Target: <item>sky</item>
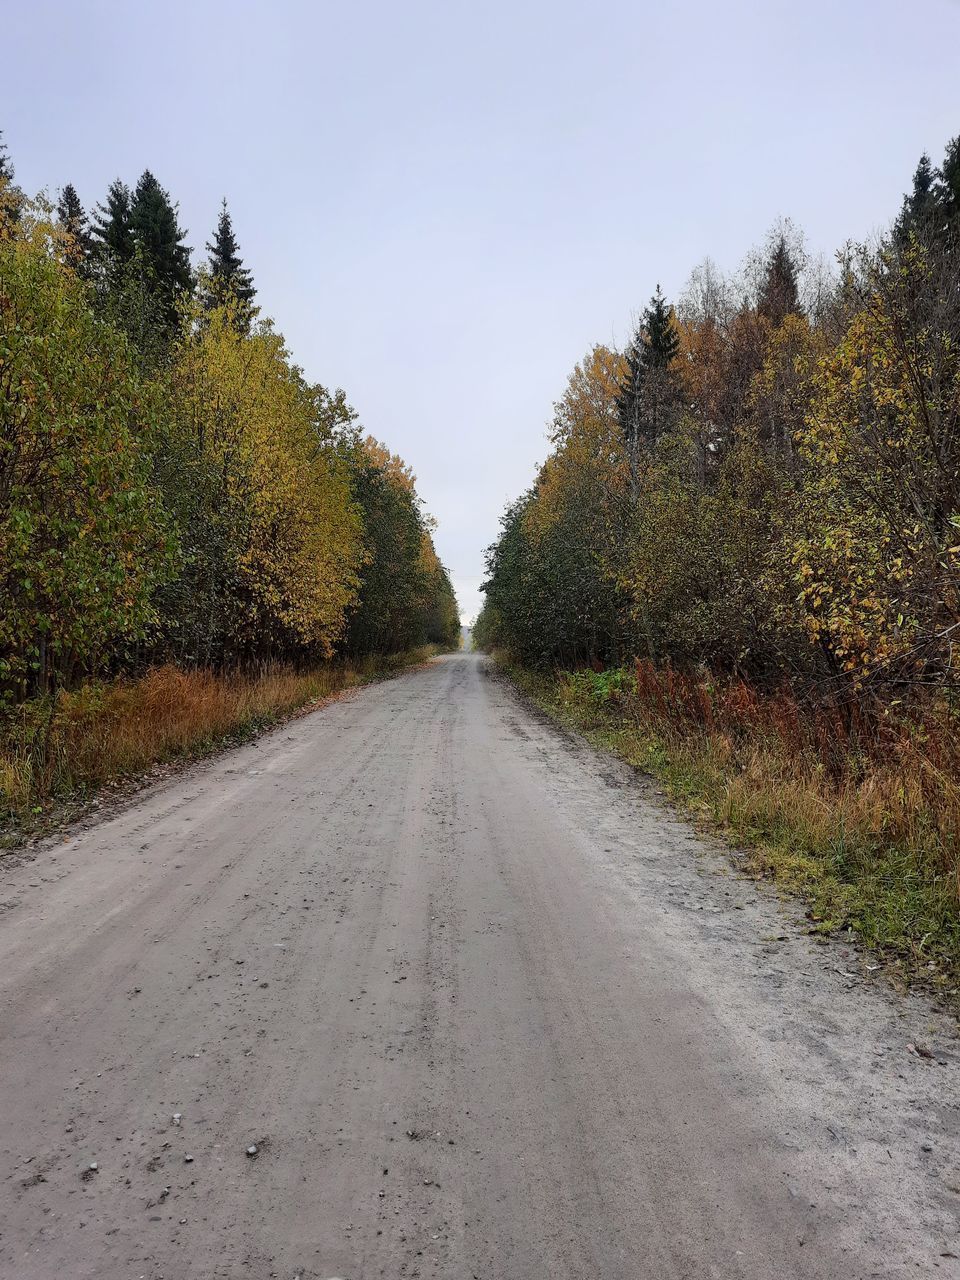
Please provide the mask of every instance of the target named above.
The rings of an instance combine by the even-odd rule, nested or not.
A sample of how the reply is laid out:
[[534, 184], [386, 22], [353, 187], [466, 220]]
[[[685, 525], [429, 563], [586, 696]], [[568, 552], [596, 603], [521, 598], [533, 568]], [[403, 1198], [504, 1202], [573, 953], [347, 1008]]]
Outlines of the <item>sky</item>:
[[310, 379], [344, 389], [366, 428], [412, 465], [466, 620], [479, 609], [484, 549], [495, 537], [502, 508], [529, 485], [548, 451], [546, 428], [574, 364], [597, 342], [622, 344], [657, 283], [673, 299], [705, 255], [732, 271], [780, 216], [802, 227], [810, 252], [831, 254], [849, 239], [870, 238], [894, 216], [922, 151], [937, 159], [960, 128], [960, 0], [805, 0], [574, 3], [570, 0], [370, 0], [191, 1], [2, 0], [3, 62], [0, 120], [21, 187], [31, 193], [72, 182], [89, 208], [117, 175], [132, 185], [148, 166], [176, 200], [198, 262], [225, 195], [260, 297]]

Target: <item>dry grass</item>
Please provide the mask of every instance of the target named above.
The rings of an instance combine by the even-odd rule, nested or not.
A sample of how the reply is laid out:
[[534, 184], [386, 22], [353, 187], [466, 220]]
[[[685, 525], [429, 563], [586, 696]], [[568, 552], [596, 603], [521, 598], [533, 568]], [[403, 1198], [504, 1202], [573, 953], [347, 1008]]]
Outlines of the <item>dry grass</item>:
[[663, 782], [671, 796], [709, 826], [733, 838], [745, 851], [745, 865], [755, 874], [773, 879], [808, 899], [811, 926], [825, 933], [848, 928], [904, 970], [956, 995], [960, 986], [960, 741], [954, 715], [946, 705], [932, 701], [919, 711], [872, 716], [835, 707], [803, 708], [787, 695], [763, 696], [739, 682], [721, 685], [640, 664], [628, 671], [564, 673], [549, 679], [511, 670], [525, 689], [547, 710]]
[[42, 818], [45, 810], [67, 796], [87, 794], [117, 779], [136, 775], [159, 763], [202, 755], [229, 741], [248, 737], [296, 710], [343, 690], [426, 659], [432, 651], [425, 648], [406, 655], [368, 661], [358, 666], [326, 665], [303, 672], [277, 666], [254, 672], [215, 673], [208, 670], [183, 671], [169, 665], [155, 669], [140, 678], [94, 684], [22, 705], [0, 727], [0, 816], [20, 826]]

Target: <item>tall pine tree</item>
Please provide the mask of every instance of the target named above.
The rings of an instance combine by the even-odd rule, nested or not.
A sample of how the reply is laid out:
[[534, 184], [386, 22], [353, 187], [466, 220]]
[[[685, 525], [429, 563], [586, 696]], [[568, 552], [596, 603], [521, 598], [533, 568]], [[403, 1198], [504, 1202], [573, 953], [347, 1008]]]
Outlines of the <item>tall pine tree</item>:
[[0, 232], [14, 228], [19, 221], [24, 198], [22, 193], [15, 183], [15, 171], [7, 148], [3, 140], [3, 133], [0, 129]]
[[0, 181], [6, 181], [12, 183], [15, 177], [15, 171], [9, 155], [9, 151], [3, 139], [3, 131], [0, 129]]
[[252, 305], [256, 292], [250, 271], [243, 264], [234, 232], [231, 218], [225, 198], [222, 204], [214, 239], [206, 245], [209, 254], [208, 265], [209, 276], [203, 290], [203, 304], [207, 311], [221, 305], [231, 296], [237, 300], [240, 322], [247, 328], [258, 310]]
[[949, 229], [955, 234], [960, 228], [960, 135], [950, 140], [946, 148], [944, 158], [938, 170], [937, 195], [939, 205], [944, 215], [945, 229]]
[[768, 258], [764, 280], [761, 286], [758, 302], [758, 312], [772, 323], [774, 327], [778, 327], [789, 314], [800, 314], [798, 275], [796, 264], [787, 244], [786, 237], [781, 233]]
[[960, 235], [960, 136], [948, 141], [943, 160], [938, 168], [933, 168], [927, 154], [922, 156], [914, 175], [912, 192], [904, 198], [901, 212], [894, 224], [892, 237], [894, 246], [902, 251], [906, 248], [911, 236], [916, 236], [929, 250], [955, 252], [955, 243]]
[[135, 247], [131, 223], [131, 194], [127, 185], [117, 179], [110, 184], [105, 203], [98, 203], [94, 211], [92, 222], [92, 233], [95, 254], [104, 273], [109, 278], [115, 278], [132, 259]]
[[167, 323], [172, 326], [176, 320], [180, 294], [191, 291], [193, 284], [189, 249], [183, 242], [185, 233], [178, 224], [177, 211], [168, 194], [149, 170], [145, 170], [135, 188], [130, 205], [130, 226], [133, 242], [143, 268], [148, 275], [148, 283], [156, 295]]
[[936, 181], [936, 173], [927, 154], [923, 154], [914, 173], [912, 191], [904, 198], [902, 210], [894, 226], [894, 241], [901, 246], [905, 245], [913, 232], [925, 239], [935, 224], [939, 208], [939, 198]]
[[645, 313], [641, 334], [641, 345], [640, 358], [647, 372], [655, 369], [667, 370], [679, 352], [679, 337], [673, 319], [672, 309], [666, 301], [659, 285]]
[[632, 492], [636, 495], [639, 481], [639, 460], [642, 447], [654, 448], [671, 424], [672, 412], [679, 399], [679, 387], [672, 365], [679, 351], [679, 339], [672, 311], [659, 286], [644, 313], [634, 339], [627, 353], [627, 370], [617, 398], [617, 413], [629, 460]]
[[80, 275], [84, 276], [88, 274], [94, 246], [87, 218], [77, 193], [72, 184], [68, 183], [62, 190], [57, 206], [58, 222], [71, 239], [66, 253], [69, 260]]

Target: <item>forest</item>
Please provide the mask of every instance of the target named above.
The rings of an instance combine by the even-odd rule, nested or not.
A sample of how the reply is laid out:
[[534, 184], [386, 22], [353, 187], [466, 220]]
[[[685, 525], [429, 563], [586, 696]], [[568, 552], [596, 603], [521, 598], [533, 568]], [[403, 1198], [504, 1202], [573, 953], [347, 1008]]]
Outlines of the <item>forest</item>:
[[[215, 221], [203, 264], [194, 267], [174, 200], [148, 169], [132, 187], [117, 179], [88, 217], [72, 184], [61, 187], [56, 202], [21, 191], [7, 147], [0, 147], [0, 809], [19, 812], [59, 787], [95, 781], [209, 737], [331, 687], [348, 670], [373, 670], [429, 647], [459, 644], [458, 608], [409, 466], [362, 429], [343, 392], [310, 382], [259, 305], [251, 269], [243, 262], [226, 200]], [[138, 742], [101, 760], [136, 719]]]
[[956, 703], [960, 648], [960, 144], [951, 140], [938, 166], [924, 155], [890, 230], [870, 244], [847, 244], [830, 266], [809, 256], [797, 228], [783, 221], [733, 276], [705, 259], [674, 303], [657, 287], [625, 351], [595, 345], [574, 369], [552, 415], [549, 455], [531, 487], [509, 507], [487, 559], [486, 602], [473, 634], [477, 643], [502, 655], [546, 703], [664, 778], [675, 794], [752, 848], [755, 868], [797, 884], [816, 900], [811, 919], [824, 929], [848, 927], [937, 971], [939, 953], [960, 954], [960, 757]]

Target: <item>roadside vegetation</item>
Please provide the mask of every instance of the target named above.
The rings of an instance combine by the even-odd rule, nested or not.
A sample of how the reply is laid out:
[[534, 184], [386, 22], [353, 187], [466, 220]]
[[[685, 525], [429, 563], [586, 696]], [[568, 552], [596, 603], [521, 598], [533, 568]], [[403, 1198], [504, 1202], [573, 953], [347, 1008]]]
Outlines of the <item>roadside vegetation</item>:
[[705, 261], [674, 307], [657, 290], [625, 352], [596, 346], [576, 368], [554, 412], [550, 454], [531, 488], [508, 509], [488, 558], [485, 607], [474, 629], [474, 643], [497, 651], [542, 704], [664, 780], [672, 794], [749, 848], [752, 868], [808, 896], [813, 928], [852, 928], [868, 943], [950, 990], [960, 975], [960, 741], [956, 699], [960, 653], [960, 145], [956, 139], [937, 168], [924, 156], [890, 233], [874, 245], [846, 246], [833, 269], [808, 259], [797, 231], [782, 223], [734, 278]]
[[202, 757], [213, 751], [251, 738], [305, 708], [314, 707], [341, 692], [389, 676], [430, 659], [439, 651], [437, 645], [425, 645], [397, 655], [373, 655], [351, 662], [327, 662], [302, 670], [277, 664], [261, 668], [218, 672], [205, 668], [152, 667], [141, 676], [119, 677], [107, 683], [88, 681], [73, 690], [61, 689], [44, 699], [32, 698], [6, 717], [0, 748], [0, 790], [6, 806], [6, 831], [0, 825], [0, 847], [17, 844], [25, 833], [42, 830], [82, 807], [104, 787], [121, 787], [152, 773], [155, 767]]
[[[842, 761], [836, 773], [825, 767], [820, 733], [829, 729], [823, 722], [802, 724], [796, 706], [762, 699], [750, 688], [735, 682], [725, 690], [708, 689], [640, 661], [635, 668], [554, 673], [517, 666], [500, 653], [505, 672], [552, 718], [661, 781], [668, 796], [700, 825], [737, 843], [740, 868], [806, 898], [810, 931], [825, 935], [851, 932], [883, 956], [887, 968], [954, 999], [960, 994], [960, 918], [956, 889], [956, 835], [960, 813], [957, 772], [932, 770], [928, 752], [907, 736], [890, 743], [890, 754], [867, 758], [841, 733], [827, 754]], [[714, 704], [709, 720], [701, 715], [706, 696]], [[952, 741], [945, 750], [956, 757]]]
[[62, 188], [56, 205], [20, 191], [6, 148], [0, 146], [0, 819], [19, 821], [75, 787], [87, 788], [253, 726], [430, 647], [455, 647], [460, 640], [456, 601], [408, 466], [361, 428], [343, 393], [308, 381], [271, 321], [263, 317], [224, 202], [202, 267], [194, 269], [173, 201], [148, 170], [131, 189], [118, 179], [89, 219], [71, 185]]

